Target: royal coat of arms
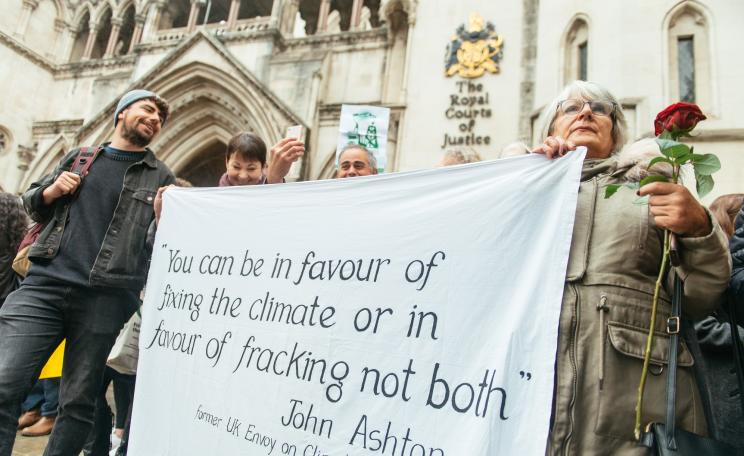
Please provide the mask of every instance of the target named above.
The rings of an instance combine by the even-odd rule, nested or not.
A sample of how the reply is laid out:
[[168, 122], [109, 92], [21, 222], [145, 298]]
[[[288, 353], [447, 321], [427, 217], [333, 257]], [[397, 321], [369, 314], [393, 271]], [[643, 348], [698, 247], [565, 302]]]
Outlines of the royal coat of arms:
[[499, 65], [503, 52], [503, 38], [496, 34], [494, 25], [490, 22], [486, 23], [480, 15], [476, 13], [470, 16], [469, 27], [466, 29], [464, 24], [459, 27], [448, 45], [445, 60], [445, 74], [449, 77], [457, 74], [465, 78], [477, 78], [481, 76], [487, 71], [491, 73], [499, 73]]

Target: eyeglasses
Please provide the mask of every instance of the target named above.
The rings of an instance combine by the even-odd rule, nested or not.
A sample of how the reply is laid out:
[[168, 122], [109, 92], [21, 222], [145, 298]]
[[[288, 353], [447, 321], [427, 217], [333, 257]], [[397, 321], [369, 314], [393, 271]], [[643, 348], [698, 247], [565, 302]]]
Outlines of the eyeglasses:
[[588, 101], [572, 99], [562, 101], [558, 105], [558, 110], [562, 112], [563, 114], [572, 116], [577, 115], [583, 110], [584, 106], [588, 104], [592, 113], [601, 116], [609, 116], [616, 110], [616, 104], [612, 102], [599, 100], [597, 101]]

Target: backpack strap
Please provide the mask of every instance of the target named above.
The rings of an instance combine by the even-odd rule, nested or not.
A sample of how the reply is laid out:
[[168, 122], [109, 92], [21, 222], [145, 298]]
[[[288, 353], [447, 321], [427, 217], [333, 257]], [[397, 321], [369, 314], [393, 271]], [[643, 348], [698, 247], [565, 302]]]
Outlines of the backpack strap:
[[97, 147], [81, 147], [70, 169], [70, 171], [82, 177], [86, 176], [91, 165], [103, 148], [99, 146]]

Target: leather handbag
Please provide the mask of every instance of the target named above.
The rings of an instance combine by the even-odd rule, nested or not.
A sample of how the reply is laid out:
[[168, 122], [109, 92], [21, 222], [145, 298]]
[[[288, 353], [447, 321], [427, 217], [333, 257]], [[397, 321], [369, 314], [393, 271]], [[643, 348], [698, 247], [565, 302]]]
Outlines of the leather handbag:
[[649, 423], [642, 437], [640, 444], [649, 448], [649, 455], [668, 456], [676, 455], [689, 456], [736, 456], [744, 453], [725, 443], [676, 428], [676, 413], [675, 406], [679, 336], [682, 321], [681, 314], [683, 291], [683, 282], [675, 272], [671, 314], [667, 322], [667, 331], [670, 337], [668, 360], [667, 379], [666, 423]]

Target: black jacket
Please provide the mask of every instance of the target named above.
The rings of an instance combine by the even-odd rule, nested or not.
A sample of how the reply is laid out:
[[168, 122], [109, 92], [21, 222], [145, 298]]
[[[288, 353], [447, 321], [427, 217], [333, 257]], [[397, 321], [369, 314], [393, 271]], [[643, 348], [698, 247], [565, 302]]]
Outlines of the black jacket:
[[[175, 180], [172, 172], [147, 149], [142, 159], [134, 163], [127, 169], [117, 205], [89, 277], [90, 286], [136, 289], [143, 288], [146, 279], [151, 248], [147, 238], [148, 228], [154, 221], [153, 203], [159, 187], [171, 184]], [[44, 205], [42, 194], [45, 188], [51, 185], [62, 172], [69, 170], [78, 152], [77, 148], [69, 152], [52, 172], [30, 186], [23, 196], [24, 205], [32, 220], [45, 224], [37, 240], [29, 250], [29, 259], [51, 259], [58, 253], [62, 237], [69, 215], [69, 206], [74, 203], [75, 195], [61, 197], [49, 206]]]
[[735, 230], [729, 245], [732, 258], [733, 269], [732, 270], [732, 276], [729, 288], [732, 297], [736, 300], [737, 306], [737, 314], [740, 318], [744, 318], [744, 206], [737, 216], [735, 222]]

